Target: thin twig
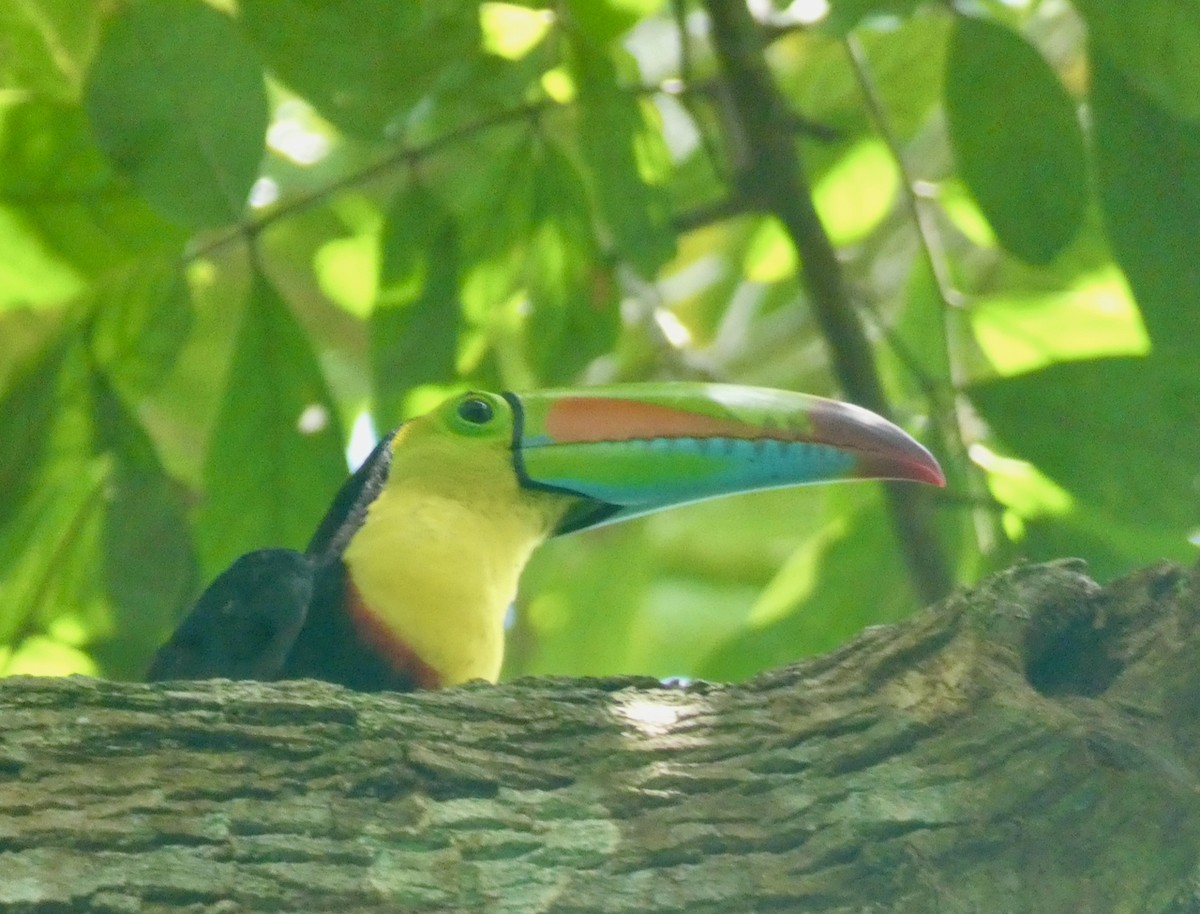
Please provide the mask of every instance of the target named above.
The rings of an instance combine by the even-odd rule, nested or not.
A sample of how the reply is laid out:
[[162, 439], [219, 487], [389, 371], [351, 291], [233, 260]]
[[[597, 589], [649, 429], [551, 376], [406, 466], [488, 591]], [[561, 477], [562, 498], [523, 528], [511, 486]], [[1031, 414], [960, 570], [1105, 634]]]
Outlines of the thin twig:
[[713, 172], [719, 181], [728, 181], [727, 168], [719, 151], [717, 143], [705, 128], [704, 120], [696, 102], [697, 95], [712, 95], [703, 91], [704, 87], [697, 84], [694, 78], [691, 41], [687, 28], [687, 17], [686, 0], [672, 0], [672, 12], [680, 44], [680, 80], [685, 90], [679, 93], [680, 102], [695, 124], [701, 146]]
[[678, 235], [757, 210], [754, 201], [736, 193], [709, 203], [702, 204], [674, 216], [672, 220], [672, 227]]
[[447, 147], [494, 128], [537, 116], [549, 108], [558, 107], [558, 103], [545, 99], [507, 109], [453, 129], [421, 144], [400, 147], [379, 160], [330, 182], [314, 191], [291, 198], [255, 218], [241, 222], [189, 251], [185, 257], [186, 262], [198, 260], [235, 241], [253, 237], [272, 224], [301, 210], [317, 205], [341, 191], [358, 185], [400, 166], [410, 167]]

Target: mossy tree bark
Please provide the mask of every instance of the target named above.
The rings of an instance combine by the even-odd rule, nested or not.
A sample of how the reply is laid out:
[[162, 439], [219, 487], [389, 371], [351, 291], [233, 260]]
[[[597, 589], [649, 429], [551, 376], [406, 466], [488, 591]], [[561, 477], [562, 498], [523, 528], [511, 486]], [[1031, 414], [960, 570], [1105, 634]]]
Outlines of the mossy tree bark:
[[961, 912], [1200, 911], [1200, 574], [1162, 565], [1101, 589], [1071, 562], [1008, 571], [900, 625], [871, 629], [843, 649], [734, 686], [663, 687], [653, 681], [541, 679], [412, 695], [359, 695], [320, 683], [168, 683], [151, 686], [96, 681], [11, 679], [0, 684], [0, 911], [224, 912], [259, 911], [667, 912], [838, 911]]

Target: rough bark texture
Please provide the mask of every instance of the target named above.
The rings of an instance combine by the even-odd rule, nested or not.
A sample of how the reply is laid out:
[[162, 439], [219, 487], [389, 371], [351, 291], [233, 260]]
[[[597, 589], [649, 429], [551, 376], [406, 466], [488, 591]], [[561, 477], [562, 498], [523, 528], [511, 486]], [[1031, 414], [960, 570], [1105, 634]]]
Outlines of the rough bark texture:
[[1146, 570], [1102, 590], [1070, 562], [1014, 569], [899, 625], [871, 629], [842, 650], [733, 686], [662, 687], [653, 681], [544, 679], [413, 695], [359, 695], [320, 683], [168, 683], [149, 686], [86, 680], [8, 679], [0, 687], [0, 911], [222, 912], [283, 911], [646, 912], [862, 911], [935, 912], [1200, 911], [1200, 575], [1165, 566]]

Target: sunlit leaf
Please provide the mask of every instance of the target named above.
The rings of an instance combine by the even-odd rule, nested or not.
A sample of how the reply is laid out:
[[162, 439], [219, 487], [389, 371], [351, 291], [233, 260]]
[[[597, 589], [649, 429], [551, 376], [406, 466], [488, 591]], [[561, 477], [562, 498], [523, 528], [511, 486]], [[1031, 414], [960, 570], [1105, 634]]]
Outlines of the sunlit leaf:
[[483, 49], [491, 53], [512, 60], [521, 59], [545, 37], [553, 22], [553, 14], [546, 10], [537, 10], [509, 3], [493, 2], [482, 2], [479, 7]]
[[255, 55], [229, 18], [199, 0], [158, 0], [124, 6], [109, 22], [88, 75], [86, 106], [98, 143], [119, 171], [128, 176], [151, 204], [163, 214], [187, 226], [199, 228], [225, 224], [239, 218], [262, 157], [268, 114], [262, 71]]
[[0, 650], [0, 673], [7, 676], [60, 676], [77, 675], [96, 676], [99, 671], [95, 662], [88, 654], [78, 648], [44, 635], [35, 635], [22, 641], [14, 650], [8, 649]]
[[546, 71], [539, 80], [539, 84], [549, 98], [560, 104], [570, 104], [577, 97], [577, 87], [574, 79], [567, 68], [559, 66]]
[[1194, 357], [1200, 337], [1200, 305], [1196, 293], [1200, 286], [1200, 257], [1196, 256], [1197, 216], [1200, 211], [1200, 122], [1182, 122], [1155, 106], [1105, 57], [1095, 53], [1092, 90], [1093, 140], [1101, 202], [1107, 231], [1116, 257], [1128, 277], [1155, 347], [1178, 349], [1186, 357]]
[[945, 104], [950, 137], [961, 174], [1006, 249], [1031, 263], [1046, 263], [1059, 253], [1078, 231], [1087, 201], [1087, 178], [1082, 136], [1072, 100], [1041, 55], [1012, 30], [990, 21], [960, 16], [952, 33], [945, 83]]
[[420, 3], [397, 3], [392, 0], [326, 0], [320, 4], [298, 0], [241, 0], [240, 21], [266, 57], [275, 73], [339, 128], [353, 133], [376, 137], [399, 125], [408, 111], [452, 69], [482, 52], [478, 4], [464, 0], [426, 0]]
[[1003, 295], [983, 296], [973, 302], [969, 312], [972, 327], [980, 347], [996, 370], [1003, 375], [1017, 374], [1061, 361], [1121, 355], [1146, 355], [1151, 347], [1136, 306], [1123, 279], [1115, 269], [1085, 277], [1079, 284], [1060, 292], [1037, 295]]
[[960, 181], [949, 179], [939, 184], [937, 200], [946, 214], [960, 231], [976, 246], [988, 248], [997, 246], [997, 239], [985, 216]]
[[361, 319], [370, 314], [378, 293], [377, 283], [379, 252], [379, 238], [373, 233], [362, 233], [328, 240], [317, 252], [314, 258], [314, 271], [322, 292], [349, 313]]
[[813, 199], [826, 230], [836, 245], [847, 245], [860, 240], [876, 227], [892, 207], [899, 184], [899, 171], [890, 153], [881, 139], [862, 140], [848, 150], [821, 178], [814, 188]]
[[1024, 536], [1025, 522], [1047, 516], [1064, 515], [1072, 509], [1074, 501], [1070, 494], [1044, 475], [1031, 463], [1002, 456], [981, 444], [974, 444], [970, 450], [971, 460], [985, 471], [988, 488], [997, 502], [1005, 507], [1003, 521], [1006, 531], [1014, 541]]
[[1200, 121], [1200, 68], [1195, 64], [1200, 57], [1200, 5], [1178, 0], [1144, 0], [1138, 3], [1129, 3], [1122, 0], [1078, 0], [1075, 4], [1085, 19], [1092, 39], [1099, 47], [1099, 53], [1118, 67], [1133, 84], [1158, 107], [1178, 118]]
[[758, 227], [751, 236], [743, 260], [743, 270], [747, 279], [762, 283], [778, 282], [794, 275], [797, 265], [796, 247], [782, 225], [775, 217], [762, 217]]
[[62, 304], [80, 293], [85, 287], [82, 277], [67, 263], [57, 257], [38, 236], [36, 229], [19, 214], [0, 206], [0, 309], [15, 307], [36, 307]]
[[197, 537], [205, 570], [213, 574], [240, 553], [263, 546], [304, 547], [345, 475], [341, 436], [337, 415], [311, 347], [283, 300], [265, 278], [256, 273], [252, 293], [246, 305], [217, 423], [212, 432], [204, 473], [206, 496], [197, 521]]

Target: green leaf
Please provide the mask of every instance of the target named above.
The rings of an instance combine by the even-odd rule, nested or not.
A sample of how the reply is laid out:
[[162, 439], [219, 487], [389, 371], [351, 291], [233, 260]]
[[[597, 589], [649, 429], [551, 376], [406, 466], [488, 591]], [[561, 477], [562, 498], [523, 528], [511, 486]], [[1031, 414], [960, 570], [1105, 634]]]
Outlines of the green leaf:
[[892, 330], [893, 344], [884, 347], [877, 352], [882, 374], [892, 382], [886, 388], [907, 391], [914, 395], [924, 395], [925, 386], [950, 375], [950, 360], [946, 340], [947, 333], [943, 298], [935, 276], [924, 258], [916, 258], [903, 291], [903, 308]]
[[651, 146], [662, 141], [657, 127], [649, 124], [635, 94], [618, 85], [616, 70], [610, 59], [576, 43], [572, 63], [579, 88], [579, 149], [592, 189], [593, 203], [610, 231], [618, 254], [646, 277], [651, 277], [673, 255], [675, 244], [669, 222], [665, 194], [662, 189], [647, 183], [640, 171], [636, 148], [641, 142]]
[[[1181, 353], [1157, 353], [1146, 359], [1121, 358], [1057, 364], [1038, 371], [971, 387], [970, 398], [999, 440], [1018, 456], [1029, 461], [1073, 495], [1129, 526], [1173, 529], [1182, 548], [1200, 517], [1200, 491], [1195, 484], [1200, 458], [1200, 381], [1192, 356]], [[1158, 558], [1148, 550], [1142, 561]]]
[[89, 72], [85, 104], [99, 145], [119, 171], [127, 175], [152, 206], [171, 219], [193, 228], [218, 227], [240, 217], [263, 154], [268, 111], [262, 72], [257, 58], [229, 18], [199, 0], [157, 0], [125, 5], [109, 23]]
[[0, 0], [0, 35], [4, 36], [3, 51], [0, 55], [0, 90], [8, 89], [63, 99], [73, 99], [82, 85], [84, 63], [92, 50], [98, 30], [98, 9], [101, 4], [95, 0]]
[[347, 132], [373, 137], [386, 134], [401, 124], [406, 114], [454, 68], [482, 53], [478, 3], [462, 0], [426, 0], [420, 3], [397, 3], [392, 0], [327, 0], [317, 3], [294, 0], [244, 0], [239, 5], [242, 25], [262, 50], [275, 73], [333, 123]]
[[992, 22], [963, 16], [957, 19], [948, 54], [945, 81], [945, 102], [949, 133], [961, 175], [993, 227], [1002, 246], [1018, 257], [1035, 264], [1046, 264], [1072, 240], [1081, 225], [1088, 194], [1083, 142], [1073, 102], [1043, 57], [1014, 31]]
[[590, 41], [599, 46], [606, 45], [627, 32], [641, 20], [650, 16], [664, 6], [664, 0], [566, 0], [572, 23], [577, 24]]
[[1188, 0], [1145, 0], [1132, 4], [1124, 0], [1076, 0], [1075, 5], [1086, 21], [1096, 54], [1105, 58], [1121, 70], [1125, 77], [1157, 106], [1174, 117], [1190, 120], [1200, 119], [1200, 17], [1200, 5]]
[[303, 548], [346, 474], [337, 415], [309, 341], [274, 288], [256, 272], [226, 382], [225, 391], [204, 468], [205, 497], [198, 520], [197, 535], [205, 571], [212, 574], [245, 550], [269, 546]]
[[[0, 105], [0, 221], [10, 232], [0, 251], [0, 307], [10, 303], [56, 304], [78, 293], [89, 277], [104, 273], [131, 258], [166, 250], [176, 257], [187, 236], [152, 211], [126, 180], [117, 175], [96, 148], [86, 117], [79, 106], [40, 99], [24, 99], [11, 105]], [[36, 252], [37, 261], [21, 260], [21, 251]]]
[[1087, 560], [1089, 575], [1100, 581], [1112, 580], [1145, 563], [1166, 560], [1188, 563], [1196, 561], [1195, 543], [1181, 539], [1178, 530], [1163, 526], [1149, 527], [1134, 524], [1086, 502], [1076, 500], [1072, 512], [1064, 516], [1041, 519], [1026, 523], [1026, 532], [1019, 544], [1022, 556], [1030, 561], [1050, 561], [1066, 556], [1077, 556]]
[[[10, 397], [4, 416], [5, 432], [16, 431], [16, 440], [29, 449], [31, 460], [16, 467], [15, 479], [9, 478], [0, 518], [0, 643], [23, 640], [71, 618], [79, 629], [91, 634], [109, 625], [98, 556], [104, 513], [113, 466], [109, 455], [97, 454], [89, 401], [90, 366], [84, 348], [68, 335], [51, 347], [31, 373], [10, 388], [10, 393], [29, 393], [28, 382], [37, 381], [44, 389], [36, 398]], [[53, 398], [48, 411], [41, 397]], [[36, 433], [36, 441], [25, 436]]]
[[60, 379], [68, 348], [64, 341], [55, 340], [42, 355], [15, 375], [0, 398], [0, 492], [8, 493], [0, 501], [0, 527], [6, 523], [32, 485], [35, 478], [42, 472], [56, 411], [60, 408]]
[[488, 53], [509, 60], [518, 60], [528, 55], [547, 35], [554, 23], [553, 15], [543, 9], [531, 9], [514, 4], [502, 2], [485, 2], [480, 4], [480, 20], [482, 35], [482, 46]]
[[33, 487], [10, 522], [0, 528], [0, 645], [43, 631], [56, 618], [96, 602], [102, 596], [96, 558], [105, 500], [105, 488], [111, 472], [111, 461], [104, 457], [87, 459], [77, 456], [57, 461]]
[[40, 307], [60, 305], [80, 294], [85, 288], [83, 277], [46, 246], [35, 230], [22, 215], [0, 207], [0, 309], [26, 307]]
[[874, 18], [907, 18], [925, 0], [831, 0], [829, 13], [822, 25], [840, 35], [844, 35], [865, 19]]
[[861, 241], [880, 224], [894, 206], [900, 177], [899, 171], [886, 145], [879, 139], [865, 139], [855, 144], [823, 174], [813, 188], [813, 202], [824, 226], [834, 244], [841, 247]]
[[569, 383], [584, 366], [613, 347], [620, 328], [619, 304], [613, 295], [604, 293], [613, 286], [593, 282], [598, 255], [585, 186], [578, 170], [561, 150], [548, 142], [538, 146], [534, 159], [532, 214], [534, 222], [526, 271], [533, 307], [526, 324], [527, 346], [539, 380], [543, 384]]
[[1142, 326], [1139, 313], [1118, 270], [1112, 267], [1098, 273], [1083, 276], [1069, 288], [1050, 293], [1032, 294], [1004, 293], [979, 297], [973, 300], [968, 311], [972, 329], [981, 349], [998, 373], [1008, 375], [1030, 371], [1054, 362], [1122, 355], [1147, 355], [1150, 350], [1150, 342]]
[[1194, 357], [1200, 337], [1200, 305], [1195, 298], [1200, 287], [1200, 256], [1196, 256], [1197, 220], [1200, 213], [1200, 123], [1182, 122], [1154, 105], [1102, 54], [1094, 51], [1092, 93], [1093, 143], [1101, 204], [1113, 252], [1129, 280], [1156, 349], [1172, 348]]
[[382, 241], [380, 295], [370, 319], [369, 336], [376, 413], [389, 426], [401, 418], [404, 395], [414, 386], [430, 383], [446, 383], [454, 379], [461, 312], [458, 299], [459, 237], [453, 216], [435, 195], [416, 182], [395, 199], [386, 216]]
[[198, 579], [198, 569], [188, 522], [183, 491], [167, 475], [146, 432], [110, 387], [98, 382], [93, 406], [99, 446], [112, 455], [112, 472], [107, 486], [102, 545], [105, 590], [114, 610], [114, 621], [123, 636], [106, 650], [108, 672], [127, 677], [140, 676], [153, 649], [158, 646], [194, 594]]
[[151, 256], [135, 261], [107, 276], [96, 290], [91, 338], [93, 357], [129, 402], [136, 403], [143, 396], [153, 392], [172, 368], [192, 325], [192, 313], [187, 289], [177, 261], [172, 258]]

